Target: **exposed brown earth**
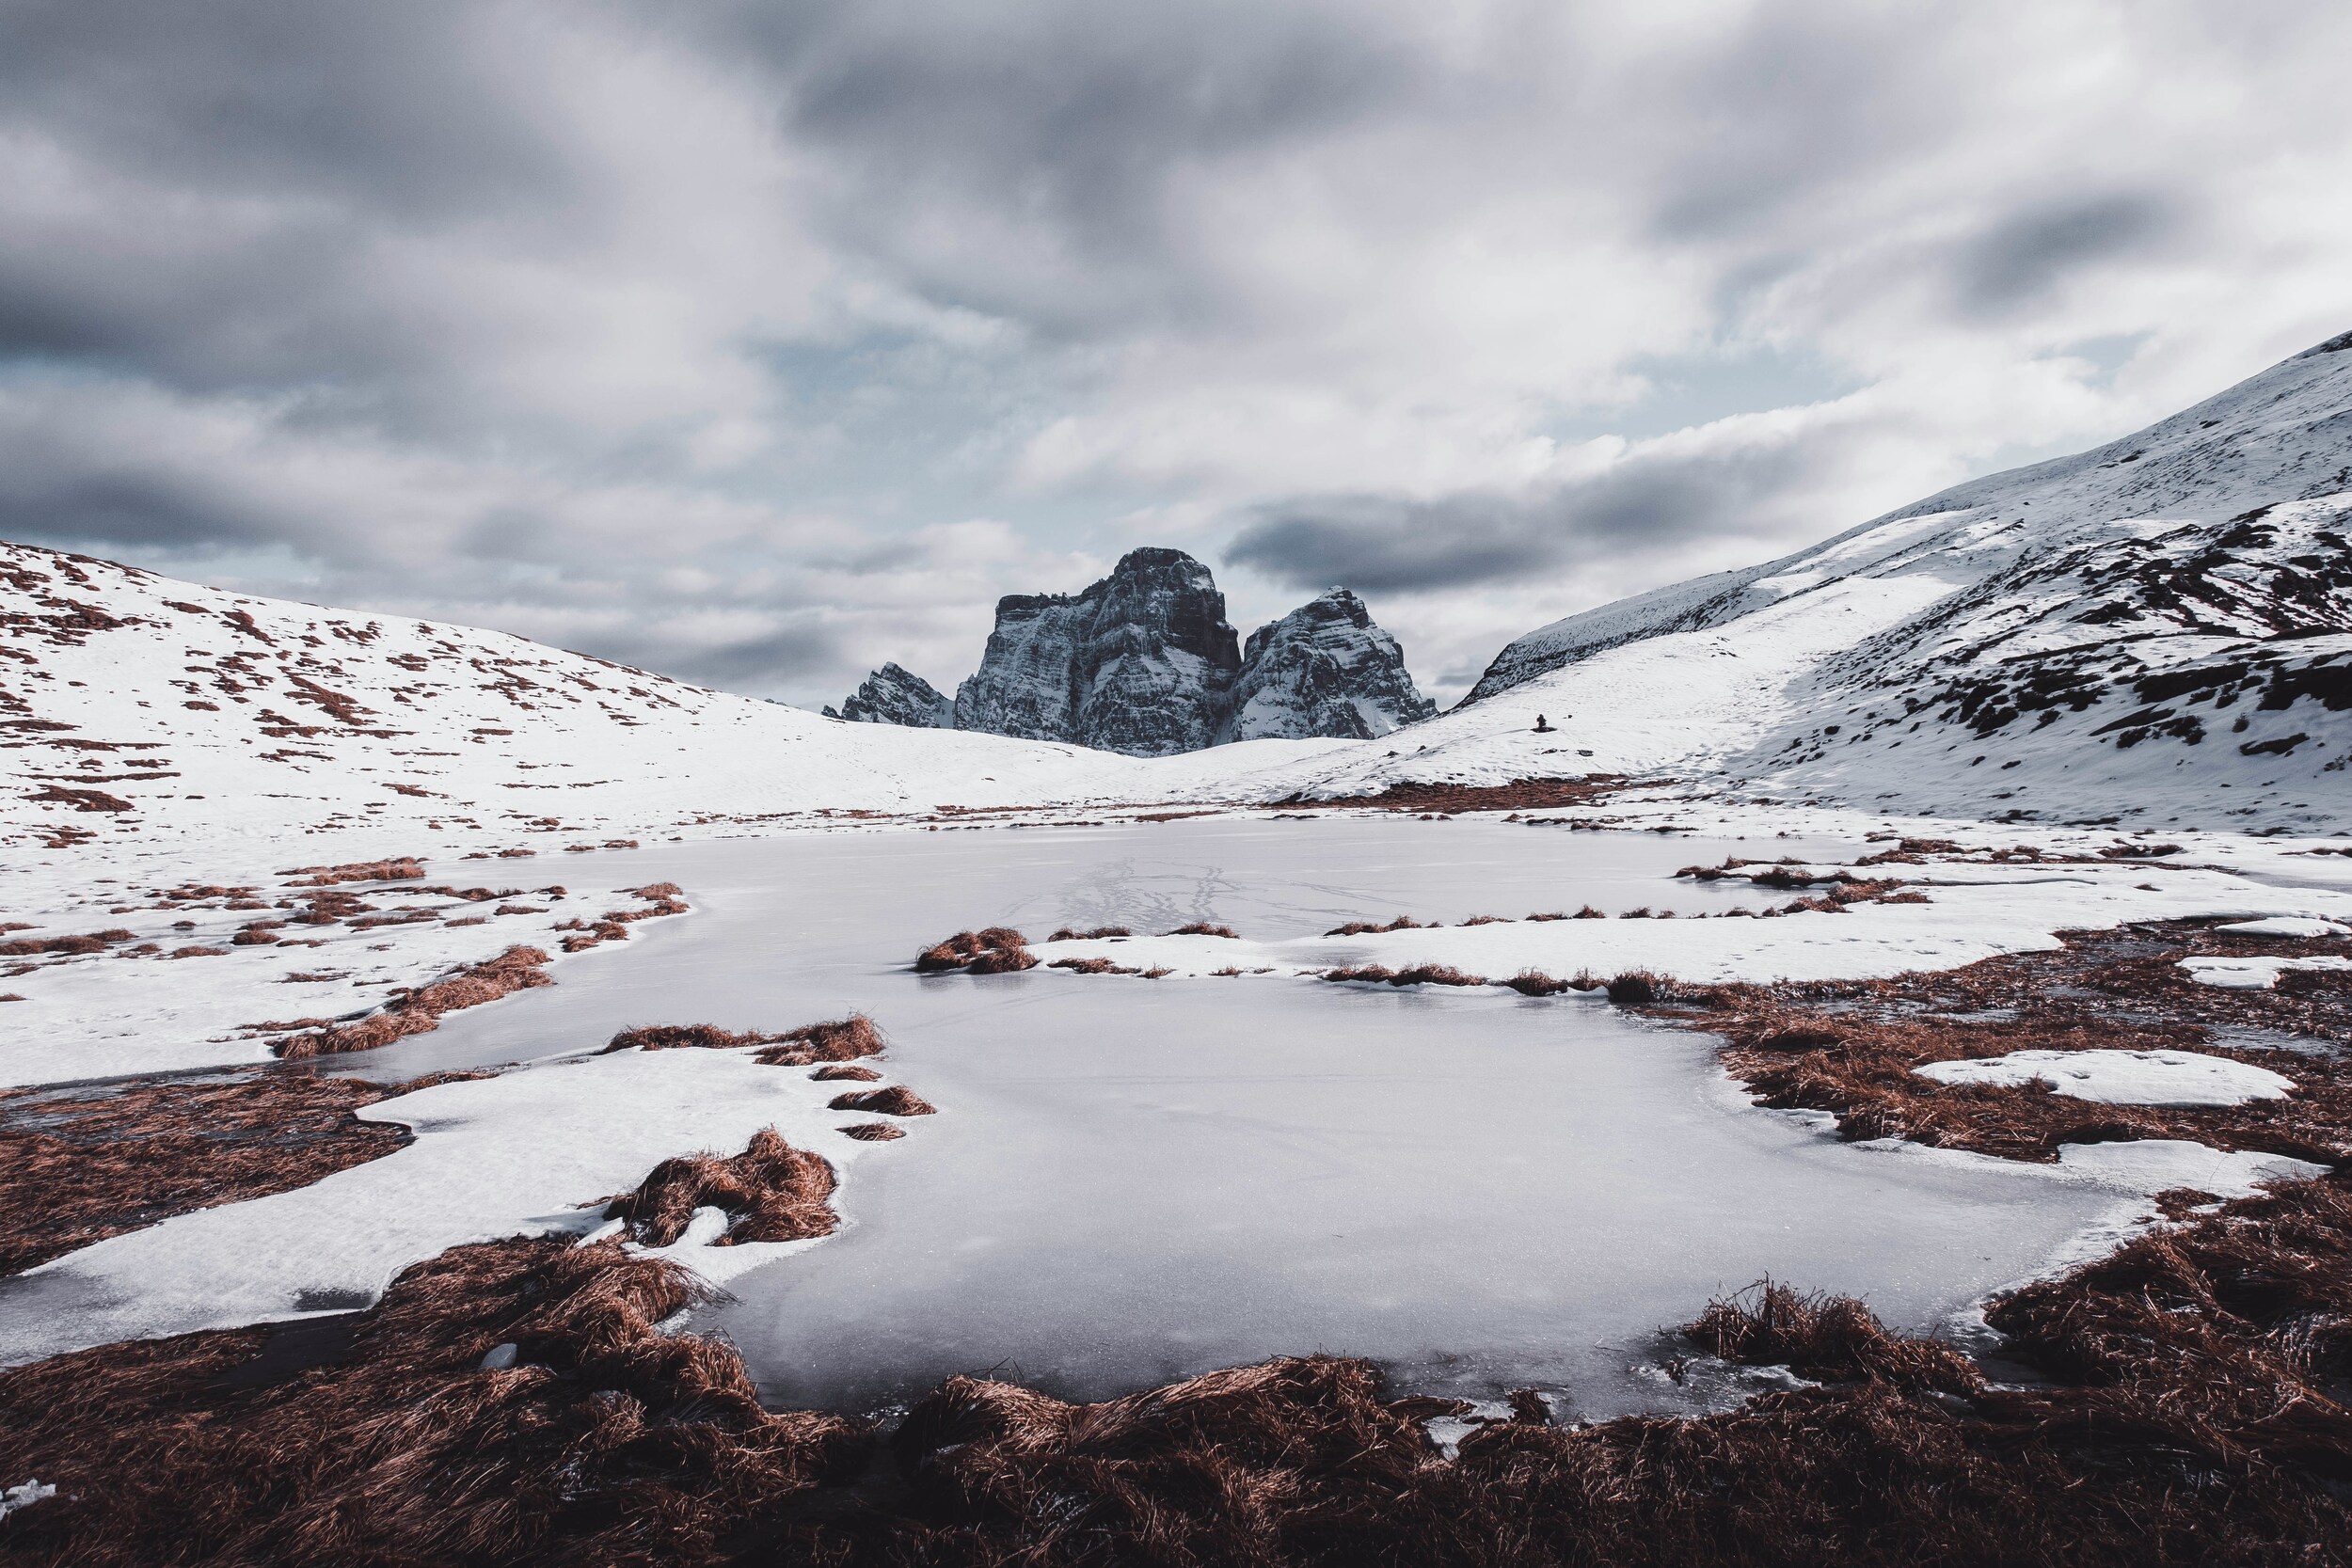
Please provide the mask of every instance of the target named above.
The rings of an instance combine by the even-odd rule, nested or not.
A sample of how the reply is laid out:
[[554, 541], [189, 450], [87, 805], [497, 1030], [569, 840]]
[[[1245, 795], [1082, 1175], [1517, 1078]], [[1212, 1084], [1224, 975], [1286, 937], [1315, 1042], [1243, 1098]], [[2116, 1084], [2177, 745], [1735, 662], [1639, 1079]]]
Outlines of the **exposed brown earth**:
[[1343, 797], [1311, 800], [1303, 796], [1287, 797], [1280, 804], [1326, 807], [1369, 807], [1406, 812], [1518, 811], [1592, 804], [1602, 800], [1627, 782], [1623, 775], [1591, 774], [1574, 778], [1519, 780], [1504, 785], [1484, 786], [1434, 784], [1397, 784], [1375, 795]]
[[[2342, 943], [2229, 935], [2208, 922], [2172, 922], [2061, 934], [2062, 950], [1999, 957], [1960, 969], [1870, 981], [1688, 987], [1655, 976], [1620, 976], [1610, 983], [1613, 1001], [1671, 1005], [1659, 1016], [1725, 1037], [1724, 1062], [1769, 1106], [1833, 1111], [1846, 1138], [1897, 1137], [2026, 1160], [2053, 1159], [2059, 1144], [2169, 1136], [2330, 1163], [2352, 1156], [2352, 974], [2288, 971], [2273, 990], [2234, 990], [2197, 984], [2177, 964], [2185, 956], [2240, 957], [2342, 950]], [[2036, 1088], [1940, 1085], [1911, 1070], [1926, 1062], [1999, 1055], [2017, 1050], [2187, 1049], [2257, 1065], [2295, 1081], [2292, 1096], [2227, 1107], [2165, 1108], [2103, 1105]]]

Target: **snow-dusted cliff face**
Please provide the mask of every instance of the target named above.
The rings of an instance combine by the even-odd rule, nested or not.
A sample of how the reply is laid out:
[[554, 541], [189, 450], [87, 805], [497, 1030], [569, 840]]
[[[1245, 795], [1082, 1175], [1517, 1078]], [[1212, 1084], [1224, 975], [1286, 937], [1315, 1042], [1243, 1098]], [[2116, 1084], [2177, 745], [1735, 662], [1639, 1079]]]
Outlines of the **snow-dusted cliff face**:
[[[1413, 776], [1478, 778], [1508, 766], [1710, 776], [1743, 788], [1923, 815], [2282, 828], [2352, 819], [2352, 333], [2291, 358], [2180, 415], [2095, 451], [1963, 484], [1778, 562], [1681, 584], [1555, 623], [1506, 647], [1460, 709], [1415, 734], [1431, 749], [1410, 762]], [[1561, 725], [1539, 750], [1518, 737], [1538, 711]]]
[[1060, 740], [1135, 755], [1166, 755], [1211, 745], [1224, 697], [1240, 665], [1235, 634], [1225, 619], [1225, 601], [1205, 566], [1180, 550], [1146, 547], [1122, 556], [1110, 575], [1075, 595], [1009, 595], [1002, 599], [979, 670], [960, 686], [955, 702], [956, 727], [1029, 738]]
[[1167, 755], [1245, 738], [1374, 737], [1435, 711], [1413, 685], [1399, 647], [1351, 593], [1339, 588], [1252, 635], [1245, 656], [1225, 618], [1225, 602], [1207, 567], [1180, 550], [1144, 547], [1125, 555], [1108, 577], [1075, 595], [1011, 595], [1002, 600], [979, 671], [961, 685], [954, 705], [954, 726], [1142, 755]]
[[1348, 590], [1337, 587], [1250, 635], [1217, 737], [1220, 742], [1253, 738], [1326, 736], [1370, 739], [1435, 714], [1436, 705], [1420, 693], [1405, 665], [1397, 641], [1375, 624], [1362, 601]]
[[825, 714], [854, 722], [883, 723], [914, 728], [954, 728], [954, 703], [924, 680], [895, 662], [887, 662], [866, 678], [843, 705], [837, 715], [828, 707]]

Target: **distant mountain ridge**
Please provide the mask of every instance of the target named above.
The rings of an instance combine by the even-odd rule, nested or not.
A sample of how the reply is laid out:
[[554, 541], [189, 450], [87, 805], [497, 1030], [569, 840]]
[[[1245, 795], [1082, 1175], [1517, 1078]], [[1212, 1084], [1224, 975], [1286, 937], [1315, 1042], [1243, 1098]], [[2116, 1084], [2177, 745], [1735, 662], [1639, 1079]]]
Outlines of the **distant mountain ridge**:
[[870, 675], [836, 716], [847, 720], [963, 730], [1064, 742], [1140, 756], [1168, 755], [1257, 738], [1371, 738], [1435, 714], [1406, 668], [1401, 648], [1353, 593], [1339, 587], [1252, 634], [1245, 649], [1226, 618], [1225, 600], [1207, 566], [1179, 549], [1148, 546], [1128, 552], [1106, 577], [1075, 594], [1018, 594], [1003, 597], [978, 670], [961, 684], [950, 705], [928, 683], [892, 663]]

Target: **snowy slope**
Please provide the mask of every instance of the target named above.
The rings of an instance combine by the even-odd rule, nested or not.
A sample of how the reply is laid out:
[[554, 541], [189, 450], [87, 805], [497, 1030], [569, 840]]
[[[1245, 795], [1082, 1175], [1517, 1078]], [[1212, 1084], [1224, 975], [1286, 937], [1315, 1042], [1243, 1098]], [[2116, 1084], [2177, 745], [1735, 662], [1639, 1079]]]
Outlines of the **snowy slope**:
[[[1352, 793], [1384, 778], [1481, 783], [1556, 770], [1659, 771], [1752, 793], [1827, 800], [1910, 815], [2322, 831], [2352, 820], [2352, 334], [2345, 334], [2137, 435], [2088, 452], [1966, 483], [1774, 562], [1669, 588], [1543, 627], [1506, 647], [1459, 710], [1412, 731], [1413, 757], [1348, 764], [1310, 793]], [[1539, 712], [1560, 728], [1554, 736], [1530, 733]]]
[[240, 595], [83, 557], [0, 544], [0, 843], [15, 847], [168, 838], [209, 846], [321, 838], [299, 852], [311, 859], [558, 846], [808, 812], [928, 810], [934, 806], [1163, 800], [1328, 743], [1255, 742], [1207, 765], [1182, 758], [1152, 763], [1068, 745], [842, 721], [663, 678], [501, 633]]

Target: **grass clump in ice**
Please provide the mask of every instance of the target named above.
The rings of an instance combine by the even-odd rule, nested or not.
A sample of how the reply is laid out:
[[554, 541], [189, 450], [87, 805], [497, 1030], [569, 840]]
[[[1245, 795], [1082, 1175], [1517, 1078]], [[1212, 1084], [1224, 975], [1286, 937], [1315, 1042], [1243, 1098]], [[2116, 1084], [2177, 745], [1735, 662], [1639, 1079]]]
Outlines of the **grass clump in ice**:
[[828, 1108], [838, 1111], [851, 1111], [897, 1117], [911, 1117], [935, 1114], [937, 1109], [900, 1084], [876, 1089], [843, 1093], [830, 1101]]
[[829, 1205], [836, 1183], [833, 1167], [819, 1156], [790, 1147], [773, 1129], [762, 1129], [740, 1154], [724, 1158], [701, 1153], [664, 1160], [631, 1192], [611, 1202], [604, 1217], [624, 1221], [631, 1240], [647, 1246], [667, 1246], [678, 1239], [697, 1209], [717, 1208], [729, 1214], [728, 1228], [711, 1244], [803, 1240], [830, 1234], [838, 1223]]
[[959, 933], [921, 952], [914, 963], [917, 973], [943, 973], [961, 969], [973, 974], [1007, 973], [1034, 967], [1038, 961], [1027, 946], [1027, 939], [1019, 930], [1000, 927]]

